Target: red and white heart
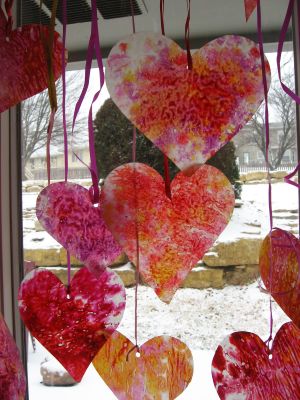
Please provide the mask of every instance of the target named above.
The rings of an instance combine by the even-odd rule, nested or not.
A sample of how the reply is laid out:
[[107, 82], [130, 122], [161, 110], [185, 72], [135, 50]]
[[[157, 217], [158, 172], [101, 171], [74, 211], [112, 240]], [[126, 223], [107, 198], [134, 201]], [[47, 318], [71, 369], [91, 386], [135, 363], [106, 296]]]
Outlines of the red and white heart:
[[300, 310], [299, 306], [300, 302], [300, 241], [295, 236], [288, 232], [281, 229], [276, 228], [265, 238], [260, 249], [259, 266], [262, 280], [266, 288], [271, 294], [274, 299], [293, 322], [300, 328]]
[[[48, 72], [46, 58], [42, 40], [42, 33], [47, 40], [49, 36], [49, 28], [45, 26], [35, 25], [26, 25], [17, 29], [12, 31], [8, 38], [6, 35], [6, 27], [7, 21], [2, 9], [0, 7], [0, 57], [1, 63], [0, 86], [0, 113], [26, 99], [42, 91], [48, 87]], [[62, 71], [62, 43], [59, 34], [55, 31], [53, 46], [53, 59], [54, 76], [57, 80]]]
[[300, 379], [299, 375], [300, 365], [300, 330], [292, 323], [285, 323], [277, 333], [273, 343], [271, 356], [270, 356], [268, 347], [256, 334], [247, 332], [236, 332], [227, 337], [217, 349], [212, 362], [212, 375], [215, 387], [221, 400], [231, 400], [235, 399], [248, 400], [284, 400], [291, 399], [295, 400], [300, 398]]
[[[140, 32], [125, 38], [116, 44], [111, 51], [107, 60], [106, 77], [107, 88], [114, 102], [132, 123], [182, 170], [203, 163], [216, 153], [220, 148], [233, 138], [254, 114], [264, 98], [260, 53], [258, 45], [249, 39], [239, 36], [228, 35], [215, 39], [193, 53], [193, 69], [188, 71], [186, 52], [170, 39], [157, 33]], [[267, 83], [270, 83], [270, 68], [266, 58]]]
[[167, 336], [161, 336], [151, 339], [139, 347], [138, 354], [132, 342], [116, 330], [93, 360], [93, 364], [100, 376], [119, 400], [143, 400], [154, 399], [161, 400], [165, 399], [172, 400], [176, 398], [184, 391], [192, 379], [193, 371], [193, 360], [192, 355], [188, 347], [183, 343], [175, 338]]
[[144, 281], [152, 287], [161, 300], [168, 303], [189, 272], [212, 245], [229, 222], [234, 207], [235, 199], [231, 184], [225, 176], [217, 169], [208, 165], [201, 165], [192, 176], [187, 176], [182, 173], [177, 174], [171, 184], [171, 200], [165, 195], [165, 185], [161, 176], [153, 168], [141, 163], [133, 163], [120, 166], [110, 173], [106, 179], [102, 191], [103, 216], [109, 228], [122, 247], [131, 261], [137, 266], [137, 238], [139, 247], [139, 271]]
[[44, 229], [60, 243], [66, 249], [79, 260], [83, 262], [94, 273], [101, 272], [101, 269], [108, 266], [121, 254], [122, 250], [108, 229], [102, 215], [102, 211], [100, 206], [95, 207], [91, 200], [89, 191], [83, 187], [74, 183], [64, 182], [52, 183], [41, 191], [37, 199], [36, 208], [36, 213], [37, 217]]
[[21, 400], [25, 399], [26, 387], [26, 378], [24, 369], [20, 357], [19, 351], [15, 342], [1, 314], [0, 315], [0, 398], [4, 400]]
[[30, 332], [66, 369], [76, 381], [80, 381], [87, 368], [96, 354], [120, 323], [125, 307], [125, 288], [118, 275], [109, 269], [104, 270], [100, 276], [96, 277], [86, 268], [82, 268], [75, 275], [70, 284], [69, 294], [60, 280], [50, 271], [38, 269], [33, 271], [24, 278], [19, 290], [19, 308], [21, 317]]

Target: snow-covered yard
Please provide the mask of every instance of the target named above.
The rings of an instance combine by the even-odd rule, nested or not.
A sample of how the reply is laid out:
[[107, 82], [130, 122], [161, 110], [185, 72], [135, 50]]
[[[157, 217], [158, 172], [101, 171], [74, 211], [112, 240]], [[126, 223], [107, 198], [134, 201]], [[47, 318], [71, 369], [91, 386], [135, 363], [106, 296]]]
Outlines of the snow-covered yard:
[[[247, 286], [228, 286], [221, 290], [215, 289], [198, 290], [194, 289], [179, 289], [169, 306], [161, 302], [150, 288], [142, 286], [139, 289], [138, 328], [140, 344], [155, 336], [165, 334], [174, 336], [182, 340], [191, 348], [194, 358], [194, 376], [191, 384], [187, 389], [178, 399], [195, 400], [213, 400], [218, 398], [213, 385], [210, 373], [210, 365], [213, 353], [219, 342], [227, 335], [234, 331], [245, 330], [255, 332], [265, 339], [269, 336], [269, 296], [261, 292], [257, 282]], [[28, 361], [30, 400], [67, 399], [77, 400], [85, 398], [89, 400], [111, 400], [116, 399], [99, 377], [91, 365], [81, 383], [72, 387], [47, 387], [41, 384], [40, 363], [44, 360], [47, 352], [39, 345], [36, 354], [29, 348]], [[254, 235], [263, 236], [269, 231], [267, 200], [267, 185], [263, 184], [243, 185], [243, 207], [235, 209], [232, 220], [218, 241], [231, 240], [235, 238]], [[288, 229], [297, 230], [297, 217], [298, 201], [296, 188], [283, 183], [275, 183], [273, 187], [274, 226], [279, 226]], [[127, 301], [125, 315], [118, 330], [133, 340], [134, 334], [134, 289], [127, 290]], [[42, 243], [45, 249], [45, 242], [50, 246], [55, 246], [55, 242], [45, 232], [38, 232], [41, 241], [31, 241], [38, 233], [30, 232], [33, 223], [29, 217], [26, 223], [28, 228], [24, 240], [24, 244], [27, 248], [33, 244], [37, 247]], [[275, 331], [288, 319], [274, 302], [274, 322]], [[33, 210], [37, 193], [23, 193], [23, 210]]]

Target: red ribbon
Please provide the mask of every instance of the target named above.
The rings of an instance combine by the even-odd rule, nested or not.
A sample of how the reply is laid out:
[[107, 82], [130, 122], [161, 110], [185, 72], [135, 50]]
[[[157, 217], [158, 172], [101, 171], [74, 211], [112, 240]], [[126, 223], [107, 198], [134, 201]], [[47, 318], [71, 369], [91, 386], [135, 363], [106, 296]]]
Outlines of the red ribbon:
[[191, 70], [193, 69], [193, 64], [190, 46], [190, 6], [191, 0], [188, 0], [187, 6], [188, 4], [188, 9], [186, 21], [185, 26], [185, 41], [187, 53], [187, 57], [188, 69]]
[[6, 33], [6, 36], [9, 37], [11, 33], [13, 24], [12, 12], [12, 8], [14, 0], [5, 0], [5, 8], [7, 15]]
[[[171, 193], [170, 184], [171, 186], [170, 176], [169, 161], [168, 157], [164, 154], [163, 153], [164, 161], [164, 172], [165, 190], [166, 194], [171, 200]], [[164, 0], [160, 0], [160, 15], [161, 27], [161, 31], [162, 35], [165, 35], [164, 16]]]

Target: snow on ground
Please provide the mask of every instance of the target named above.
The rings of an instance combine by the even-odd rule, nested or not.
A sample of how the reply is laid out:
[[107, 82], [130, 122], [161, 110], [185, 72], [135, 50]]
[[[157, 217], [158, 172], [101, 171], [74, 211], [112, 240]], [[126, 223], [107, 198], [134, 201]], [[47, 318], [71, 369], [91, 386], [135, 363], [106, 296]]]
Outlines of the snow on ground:
[[[259, 290], [257, 282], [248, 286], [238, 287], [239, 286], [226, 287], [222, 290], [212, 289], [203, 290], [191, 289], [179, 289], [170, 305], [163, 304], [156, 296], [151, 288], [145, 287], [139, 287], [138, 304], [138, 326], [139, 344], [143, 343], [152, 337], [165, 334], [179, 338], [191, 348], [194, 359], [194, 377], [188, 388], [178, 399], [183, 400], [214, 400], [218, 398], [213, 385], [210, 373], [211, 362], [215, 349], [225, 336], [235, 331], [244, 330], [254, 332], [266, 340], [269, 335], [269, 296]], [[29, 348], [29, 360], [28, 364], [29, 376], [30, 400], [50, 399], [63, 400], [71, 398], [75, 400], [80, 400], [84, 397], [90, 400], [112, 400], [116, 398], [99, 377], [91, 365], [81, 383], [72, 387], [47, 387], [41, 384], [40, 363], [50, 355], [39, 345], [36, 354]], [[134, 335], [134, 288], [126, 289], [127, 295], [126, 309], [119, 330], [133, 341]], [[277, 305], [273, 303], [275, 332], [288, 319]]]
[[[243, 205], [239, 208], [235, 208], [230, 222], [216, 242], [225, 242], [237, 240], [243, 237], [264, 237], [268, 232], [270, 228], [268, 208], [268, 184], [250, 184], [243, 185], [242, 196]], [[297, 219], [298, 207], [298, 193], [296, 188], [285, 183], [275, 183], [272, 185], [273, 201], [274, 226], [289, 230], [297, 228], [298, 223]], [[23, 192], [23, 209], [24, 213], [30, 211], [29, 218], [25, 218], [24, 243], [24, 249], [39, 248], [47, 248], [60, 247], [60, 245], [55, 241], [45, 232], [35, 233], [34, 229], [33, 220], [35, 218], [33, 210], [34, 209], [36, 200], [38, 193], [27, 193]]]
[[[138, 324], [139, 342], [141, 344], [152, 337], [164, 334], [175, 336], [183, 341], [191, 348], [194, 358], [194, 376], [192, 382], [187, 389], [178, 399], [183, 400], [214, 400], [218, 398], [213, 385], [210, 373], [210, 366], [214, 351], [223, 338], [234, 331], [245, 330], [257, 333], [265, 340], [269, 335], [269, 296], [259, 291], [258, 282], [247, 286], [230, 286], [220, 290], [216, 289], [199, 290], [195, 289], [179, 289], [170, 305], [163, 304], [156, 296], [151, 288], [140, 286], [139, 291]], [[29, 349], [28, 361], [30, 400], [70, 399], [77, 400], [85, 398], [91, 400], [112, 400], [116, 398], [100, 379], [92, 366], [88, 370], [80, 384], [72, 387], [47, 387], [41, 384], [40, 365], [47, 355], [46, 350], [39, 346], [36, 354]], [[235, 209], [231, 222], [220, 237], [219, 241], [231, 241], [243, 237], [264, 236], [269, 231], [269, 226], [267, 202], [267, 192], [268, 188], [266, 184], [244, 185], [242, 194], [243, 206]], [[287, 220], [292, 216], [297, 218], [298, 201], [296, 188], [283, 183], [277, 183], [272, 186], [273, 190], [273, 207], [275, 219], [275, 226], [286, 227]], [[124, 334], [133, 340], [134, 334], [134, 289], [130, 288], [127, 290], [127, 302], [125, 314], [119, 329]], [[53, 240], [44, 232], [32, 233], [25, 235], [24, 243], [25, 248], [54, 246]], [[275, 333], [287, 318], [278, 306], [273, 301]], [[35, 205], [36, 193], [23, 193], [23, 205], [24, 211], [32, 209]]]

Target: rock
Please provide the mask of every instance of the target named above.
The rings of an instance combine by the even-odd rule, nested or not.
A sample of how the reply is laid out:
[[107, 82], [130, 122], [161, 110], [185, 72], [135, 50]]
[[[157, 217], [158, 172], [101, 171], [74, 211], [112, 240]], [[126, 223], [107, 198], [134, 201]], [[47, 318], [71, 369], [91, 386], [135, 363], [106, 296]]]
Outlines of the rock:
[[238, 266], [226, 268], [224, 270], [224, 280], [226, 285], [247, 285], [253, 282], [258, 279], [259, 273], [259, 269], [258, 265], [248, 265], [244, 266]]
[[255, 181], [259, 181], [265, 179], [267, 179], [267, 172], [265, 171], [252, 171], [254, 172], [249, 172], [243, 176], [244, 182]]
[[34, 186], [29, 186], [26, 188], [26, 192], [32, 193], [36, 192], [39, 193], [42, 189], [42, 187], [38, 186], [36, 186], [32, 185]]
[[243, 183], [247, 182], [246, 181], [246, 173], [240, 173], [240, 181]]
[[35, 231], [38, 232], [45, 231], [45, 230], [39, 221], [40, 220], [35, 220], [34, 224], [35, 228]]
[[115, 272], [117, 273], [122, 280], [124, 284], [125, 287], [129, 287], [134, 286], [136, 282], [135, 275], [135, 269], [129, 261], [128, 263], [120, 267], [115, 268], [114, 271]]
[[203, 260], [206, 266], [213, 267], [231, 266], [240, 265], [254, 265], [258, 264], [259, 254], [260, 247], [263, 239], [258, 237], [254, 238], [241, 238], [231, 242], [217, 242], [213, 248], [209, 252], [204, 255]]
[[64, 368], [56, 359], [51, 359], [50, 361], [46, 361], [41, 364], [40, 372], [43, 379], [42, 384], [49, 386], [71, 386], [77, 384], [77, 383], [71, 376]]
[[[59, 264], [63, 266], [67, 266], [67, 252], [64, 247], [60, 248], [60, 262]], [[80, 266], [84, 264], [73, 256], [71, 254], [70, 262], [71, 260], [71, 265], [73, 265]]]
[[271, 171], [270, 174], [271, 178], [277, 179], [279, 180], [283, 180], [283, 179], [288, 173], [285, 171]]
[[127, 255], [123, 252], [114, 260], [114, 261], [110, 266], [110, 268], [115, 268], [121, 265], [123, 265], [129, 262]]
[[51, 248], [49, 249], [24, 249], [24, 259], [34, 262], [37, 266], [56, 266], [60, 265], [60, 249]]
[[[63, 267], [48, 267], [47, 270], [51, 272], [57, 276], [65, 286], [66, 284], [67, 286], [68, 280], [67, 268]], [[72, 267], [71, 270], [71, 280], [73, 277], [80, 268], [76, 268]]]
[[187, 276], [183, 283], [182, 283], [181, 287], [188, 288], [204, 289], [207, 288], [222, 288], [224, 285], [223, 275], [224, 275], [223, 269], [219, 269], [213, 268], [214, 269], [207, 268], [200, 266], [196, 266]]
[[235, 199], [235, 206], [233, 207], [237, 208], [241, 208], [243, 204], [243, 201], [240, 199]]

